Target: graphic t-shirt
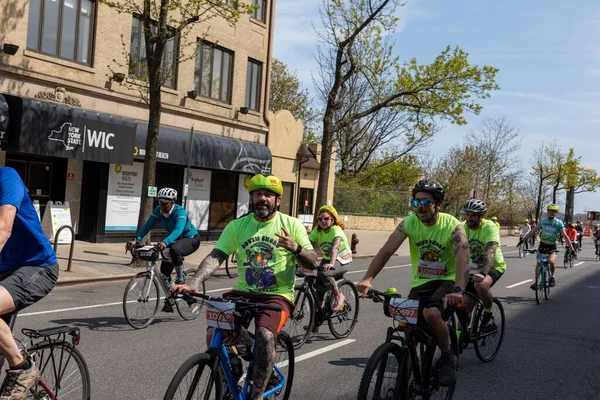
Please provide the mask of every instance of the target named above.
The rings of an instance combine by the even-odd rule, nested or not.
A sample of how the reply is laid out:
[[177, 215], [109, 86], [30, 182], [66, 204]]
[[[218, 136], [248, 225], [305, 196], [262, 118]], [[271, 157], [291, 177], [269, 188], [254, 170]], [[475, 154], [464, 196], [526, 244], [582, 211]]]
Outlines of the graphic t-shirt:
[[494, 222], [489, 220], [483, 219], [480, 228], [476, 230], [471, 230], [466, 223], [464, 225], [470, 249], [470, 262], [476, 265], [478, 270], [483, 269], [484, 265], [483, 265], [487, 243], [492, 242], [496, 242], [497, 244], [493, 268], [501, 273], [506, 272], [506, 264], [504, 260], [500, 245], [500, 236], [499, 231]]
[[3, 166], [0, 170], [0, 205], [11, 205], [17, 208], [11, 234], [0, 254], [0, 271], [9, 271], [24, 266], [50, 266], [57, 262], [55, 254], [48, 240], [44, 234], [36, 211], [30, 198], [26, 187], [18, 174], [13, 168]]
[[347, 238], [341, 227], [334, 225], [327, 231], [321, 230], [320, 232], [317, 228], [313, 229], [309, 236], [310, 240], [319, 244], [319, 246], [323, 252], [323, 260], [331, 260], [331, 251], [335, 237], [341, 237], [341, 242], [338, 251], [337, 260], [343, 265], [352, 262], [352, 254], [350, 250], [350, 246], [348, 244]]
[[541, 242], [548, 244], [556, 244], [558, 239], [561, 232], [564, 228], [563, 222], [557, 218], [550, 219], [545, 217], [540, 220], [537, 228], [540, 229], [540, 238]]
[[431, 281], [439, 279], [453, 281], [455, 280], [456, 266], [452, 241], [452, 234], [455, 229], [460, 223], [456, 218], [448, 214], [443, 213], [439, 213], [439, 220], [432, 226], [426, 226], [419, 220], [416, 214], [410, 215], [404, 219], [404, 229], [409, 239], [410, 247], [412, 270], [412, 277], [411, 279], [412, 287], [417, 287]]
[[232, 288], [237, 291], [283, 296], [292, 303], [294, 302], [294, 291], [296, 256], [284, 249], [278, 246], [278, 238], [274, 233], [283, 234], [284, 227], [293, 239], [305, 249], [313, 250], [305, 229], [300, 220], [278, 212], [271, 220], [266, 222], [257, 221], [253, 214], [231, 221], [225, 228], [216, 244], [215, 248], [229, 255], [236, 252], [239, 274], [237, 282]]

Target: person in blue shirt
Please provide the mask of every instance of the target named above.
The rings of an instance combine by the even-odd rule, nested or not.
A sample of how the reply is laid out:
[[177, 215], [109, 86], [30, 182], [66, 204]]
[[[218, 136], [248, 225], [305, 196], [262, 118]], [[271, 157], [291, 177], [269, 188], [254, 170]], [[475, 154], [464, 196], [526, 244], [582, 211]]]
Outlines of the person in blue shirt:
[[[132, 244], [137, 244], [147, 235], [158, 221], [162, 228], [167, 231], [168, 236], [156, 245], [157, 248], [162, 251], [168, 248], [168, 253], [170, 261], [163, 260], [160, 267], [161, 273], [171, 281], [171, 274], [175, 268], [176, 274], [176, 284], [180, 284], [184, 283], [183, 271], [183, 258], [195, 252], [200, 246], [200, 238], [197, 230], [191, 221], [185, 209], [181, 206], [175, 203], [177, 196], [177, 190], [170, 188], [163, 188], [158, 192], [157, 199], [159, 204], [153, 211], [151, 215], [141, 228], [137, 234], [136, 239], [130, 242]], [[173, 308], [170, 302], [166, 301], [163, 310], [167, 312], [173, 312]]]
[[43, 232], [37, 213], [29, 196], [27, 189], [18, 173], [11, 167], [0, 167], [0, 316], [0, 353], [6, 357], [10, 368], [0, 390], [0, 398], [20, 399], [25, 397], [40, 375], [39, 371], [32, 360], [23, 358], [13, 337], [9, 325], [10, 315], [21, 310], [45, 297], [53, 288], [58, 278], [59, 270], [56, 255]]

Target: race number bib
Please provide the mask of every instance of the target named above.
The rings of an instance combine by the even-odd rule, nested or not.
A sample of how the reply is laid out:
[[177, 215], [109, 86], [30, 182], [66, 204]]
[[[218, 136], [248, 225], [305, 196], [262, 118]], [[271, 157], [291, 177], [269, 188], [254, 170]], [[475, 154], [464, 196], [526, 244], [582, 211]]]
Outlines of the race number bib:
[[428, 279], [437, 279], [445, 276], [446, 271], [446, 267], [444, 263], [432, 261], [428, 261], [420, 260], [418, 267], [418, 277]]
[[472, 276], [475, 274], [479, 273], [479, 269], [477, 264], [475, 263], [469, 263], [468, 266], [469, 275]]
[[207, 326], [218, 328], [222, 330], [233, 330], [237, 329], [234, 313], [235, 309], [235, 304], [224, 302], [206, 302], [206, 322]]
[[389, 306], [389, 312], [393, 317], [394, 321], [407, 323], [412, 325], [416, 325], [418, 320], [419, 300], [410, 300], [399, 298], [391, 298]]

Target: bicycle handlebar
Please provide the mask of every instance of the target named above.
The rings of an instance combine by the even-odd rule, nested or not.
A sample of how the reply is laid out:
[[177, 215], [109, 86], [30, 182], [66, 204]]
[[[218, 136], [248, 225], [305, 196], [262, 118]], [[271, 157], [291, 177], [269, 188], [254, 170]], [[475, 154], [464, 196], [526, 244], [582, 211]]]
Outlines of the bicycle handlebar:
[[241, 298], [237, 298], [227, 299], [220, 297], [215, 297], [207, 295], [202, 293], [191, 291], [183, 291], [182, 294], [189, 297], [194, 298], [198, 298], [209, 301], [228, 303], [233, 303], [242, 308], [252, 308], [266, 310], [278, 311], [282, 311], [282, 307], [277, 305], [273, 305], [254, 302], [248, 301]]
[[[375, 302], [383, 302], [387, 303], [390, 299], [395, 298], [401, 298], [401, 294], [390, 294], [383, 292], [378, 291], [374, 289], [371, 289], [366, 297], [371, 299]], [[419, 300], [419, 306], [423, 308], [436, 307], [443, 307], [444, 303], [443, 298], [420, 297], [416, 300]], [[453, 305], [448, 307], [454, 307]]]

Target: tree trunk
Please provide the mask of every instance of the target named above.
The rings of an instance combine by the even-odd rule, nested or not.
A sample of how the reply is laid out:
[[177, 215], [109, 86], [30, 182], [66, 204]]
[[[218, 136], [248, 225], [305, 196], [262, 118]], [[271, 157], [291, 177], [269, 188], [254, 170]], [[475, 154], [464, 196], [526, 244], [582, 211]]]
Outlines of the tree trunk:
[[572, 223], [573, 221], [574, 207], [574, 199], [575, 191], [573, 187], [569, 187], [566, 192], [565, 218], [565, 222], [568, 223]]
[[327, 204], [328, 182], [330, 171], [330, 165], [332, 154], [333, 141], [332, 126], [332, 116], [326, 112], [323, 122], [322, 150], [320, 162], [319, 181], [318, 180], [316, 203], [313, 223], [316, 223], [316, 219], [319, 208], [323, 205]]
[[536, 220], [539, 220], [542, 204], [542, 196], [544, 179], [543, 178], [543, 168], [540, 167], [539, 177], [538, 184], [538, 194], [537, 198], [535, 216], [536, 214]]
[[557, 204], [557, 193], [559, 189], [559, 184], [558, 182], [555, 186], [554, 184], [553, 191], [552, 202], [553, 204]]

